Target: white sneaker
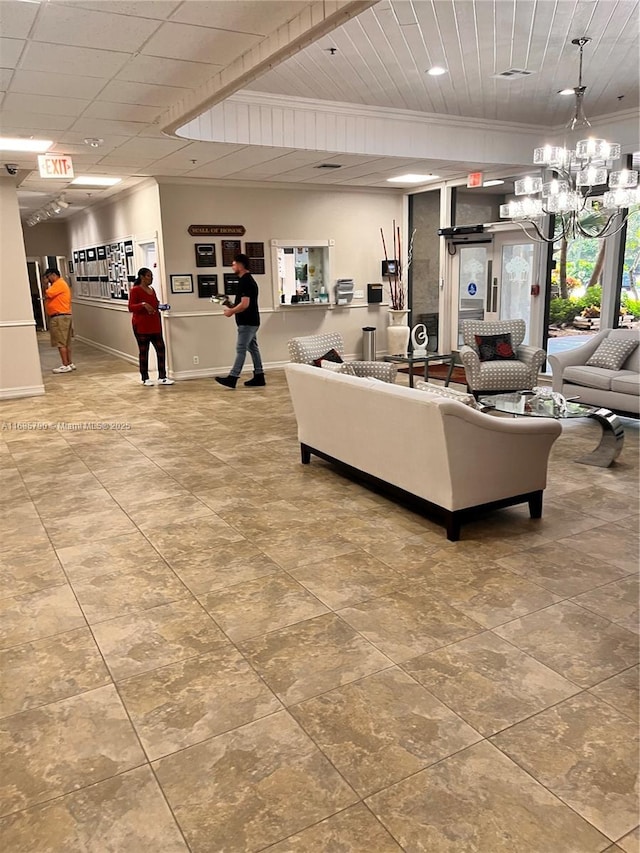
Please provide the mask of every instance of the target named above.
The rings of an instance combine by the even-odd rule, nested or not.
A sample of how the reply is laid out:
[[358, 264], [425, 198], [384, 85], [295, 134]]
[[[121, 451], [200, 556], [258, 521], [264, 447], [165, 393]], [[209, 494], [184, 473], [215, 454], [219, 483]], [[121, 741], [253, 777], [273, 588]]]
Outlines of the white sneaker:
[[154, 386], [154, 382], [152, 380], [148, 379], [142, 381], [142, 385], [146, 387], [152, 387]]
[[169, 378], [161, 378], [163, 379], [159, 379], [157, 384], [160, 385], [171, 385], [175, 384], [174, 380], [173, 380]]
[[58, 367], [53, 369], [52, 372], [55, 374], [60, 374], [64, 373], [71, 372], [73, 369], [71, 365], [62, 365]]
[[68, 366], [74, 371], [77, 369], [76, 365], [74, 363], [70, 363]]

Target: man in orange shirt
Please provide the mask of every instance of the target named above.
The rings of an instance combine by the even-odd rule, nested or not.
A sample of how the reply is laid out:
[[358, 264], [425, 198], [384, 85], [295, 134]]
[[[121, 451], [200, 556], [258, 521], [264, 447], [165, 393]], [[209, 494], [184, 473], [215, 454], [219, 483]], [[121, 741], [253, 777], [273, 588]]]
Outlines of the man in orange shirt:
[[47, 316], [48, 314], [51, 345], [59, 349], [62, 365], [52, 370], [57, 374], [70, 372], [76, 369], [71, 357], [72, 318], [71, 309], [71, 290], [66, 281], [61, 278], [59, 270], [50, 268], [45, 271], [43, 278], [47, 285], [45, 293]]

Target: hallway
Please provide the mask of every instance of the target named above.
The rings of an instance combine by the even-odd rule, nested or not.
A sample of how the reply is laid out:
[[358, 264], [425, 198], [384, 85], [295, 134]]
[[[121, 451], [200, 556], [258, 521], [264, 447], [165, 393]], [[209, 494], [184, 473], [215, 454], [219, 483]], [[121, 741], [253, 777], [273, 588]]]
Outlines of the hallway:
[[626, 445], [616, 468], [589, 468], [572, 461], [597, 443], [596, 424], [571, 420], [553, 450], [543, 520], [531, 522], [525, 507], [506, 510], [464, 528], [460, 543], [448, 542], [441, 527], [341, 477], [319, 459], [302, 469], [284, 372], [269, 372], [267, 388], [226, 391], [209, 379], [143, 389], [134, 366], [78, 343], [73, 354], [78, 371], [54, 377], [55, 353], [43, 345], [46, 396], [0, 403], [0, 496], [4, 526], [0, 556], [0, 756], [0, 848], [9, 853], [247, 853], [253, 851], [316, 853], [414, 853], [584, 853], [638, 851], [635, 739], [637, 734], [638, 421], [625, 420]]

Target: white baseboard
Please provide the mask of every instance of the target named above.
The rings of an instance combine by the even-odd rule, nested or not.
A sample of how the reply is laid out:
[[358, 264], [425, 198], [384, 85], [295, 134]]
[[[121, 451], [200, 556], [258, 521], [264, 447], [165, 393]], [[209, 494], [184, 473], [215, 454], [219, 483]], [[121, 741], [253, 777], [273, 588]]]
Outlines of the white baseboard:
[[[226, 376], [229, 374], [230, 366], [226, 367], [210, 368], [201, 368], [196, 370], [174, 371], [170, 372], [171, 378], [178, 380], [183, 380], [207, 378], [212, 378], [216, 376]], [[264, 365], [265, 372], [277, 369], [282, 369], [288, 361], [272, 362]], [[248, 375], [253, 373], [253, 367], [245, 367], [242, 373]]]
[[79, 341], [121, 359], [138, 366], [138, 357], [124, 352], [84, 337], [78, 335], [74, 335], [74, 340]]
[[5, 389], [0, 388], [0, 399], [12, 399], [36, 396], [40, 396], [45, 394], [45, 389], [43, 384], [39, 385], [10, 388]]

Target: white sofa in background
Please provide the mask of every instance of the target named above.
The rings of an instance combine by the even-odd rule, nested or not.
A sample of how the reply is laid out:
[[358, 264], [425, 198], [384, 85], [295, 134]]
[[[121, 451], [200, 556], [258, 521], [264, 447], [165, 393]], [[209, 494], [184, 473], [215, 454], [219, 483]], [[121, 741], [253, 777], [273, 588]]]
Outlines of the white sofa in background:
[[618, 412], [640, 415], [640, 346], [635, 349], [623, 364], [619, 372], [602, 368], [587, 366], [586, 363], [605, 338], [640, 341], [640, 331], [625, 329], [606, 329], [601, 331], [584, 344], [568, 351], [548, 356], [553, 374], [553, 390], [562, 394], [566, 397], [576, 397], [580, 403], [602, 407]]
[[458, 402], [406, 387], [331, 372], [300, 364], [287, 364], [285, 370], [297, 422], [303, 463], [309, 463], [311, 454], [345, 465], [351, 472], [376, 482], [406, 498], [412, 497], [427, 514], [433, 514], [445, 523], [449, 540], [458, 540], [461, 523], [483, 510], [528, 502], [532, 518], [540, 518], [550, 450], [561, 431], [560, 423], [551, 419], [504, 419], [483, 413]]

